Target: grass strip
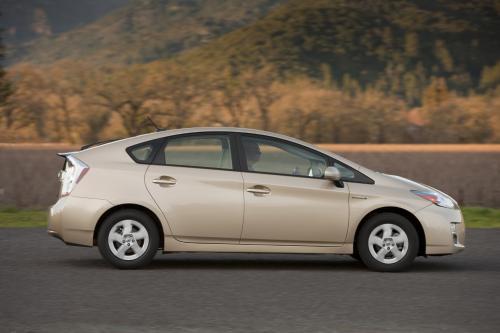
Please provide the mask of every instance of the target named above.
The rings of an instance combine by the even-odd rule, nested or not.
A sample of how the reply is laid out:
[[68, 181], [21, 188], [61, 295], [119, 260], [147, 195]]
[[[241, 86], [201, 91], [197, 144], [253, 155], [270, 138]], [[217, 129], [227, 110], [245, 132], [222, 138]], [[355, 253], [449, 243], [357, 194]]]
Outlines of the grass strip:
[[[34, 210], [10, 208], [0, 209], [0, 228], [17, 228], [40, 227], [47, 227], [47, 211], [43, 210]], [[465, 207], [461, 209], [465, 219], [467, 228], [500, 228], [500, 209], [480, 207]]]

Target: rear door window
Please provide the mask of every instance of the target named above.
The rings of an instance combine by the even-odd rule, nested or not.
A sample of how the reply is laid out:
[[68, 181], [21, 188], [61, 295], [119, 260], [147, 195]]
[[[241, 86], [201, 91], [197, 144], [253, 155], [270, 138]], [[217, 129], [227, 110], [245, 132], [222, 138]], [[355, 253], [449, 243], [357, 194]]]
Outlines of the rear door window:
[[229, 170], [233, 169], [230, 139], [228, 135], [210, 134], [204, 135], [192, 135], [169, 138], [160, 156], [159, 164], [174, 166], [179, 166], [218, 169]]

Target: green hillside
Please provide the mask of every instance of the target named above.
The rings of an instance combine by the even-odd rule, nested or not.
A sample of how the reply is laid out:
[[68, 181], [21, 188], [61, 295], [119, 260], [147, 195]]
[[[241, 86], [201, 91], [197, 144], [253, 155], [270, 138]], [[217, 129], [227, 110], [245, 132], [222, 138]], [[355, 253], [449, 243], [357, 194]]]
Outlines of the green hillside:
[[446, 78], [449, 88], [464, 92], [477, 86], [484, 66], [493, 66], [500, 58], [500, 39], [498, 35], [500, 28], [500, 5], [498, 1], [459, 1], [451, 0], [429, 1], [388, 1], [384, 0], [362, 1], [322, 0], [308, 1], [297, 0], [281, 5], [261, 20], [223, 36], [207, 45], [187, 52], [180, 56], [185, 65], [201, 71], [213, 71], [216, 67], [230, 66], [238, 71], [246, 67], [254, 68], [264, 64], [271, 64], [277, 67], [281, 73], [303, 73], [315, 77], [332, 77], [345, 85], [359, 82], [362, 86], [375, 85], [387, 92], [404, 95], [409, 99], [416, 97], [432, 76]]
[[64, 59], [81, 60], [100, 64], [113, 63], [140, 63], [168, 57], [186, 49], [203, 44], [234, 29], [252, 22], [262, 16], [281, 0], [255, 0], [251, 1], [241, 0], [222, 1], [218, 0], [133, 0], [129, 4], [94, 22], [81, 28], [55, 36], [39, 38], [14, 50], [10, 55], [11, 62], [25, 61], [45, 64]]

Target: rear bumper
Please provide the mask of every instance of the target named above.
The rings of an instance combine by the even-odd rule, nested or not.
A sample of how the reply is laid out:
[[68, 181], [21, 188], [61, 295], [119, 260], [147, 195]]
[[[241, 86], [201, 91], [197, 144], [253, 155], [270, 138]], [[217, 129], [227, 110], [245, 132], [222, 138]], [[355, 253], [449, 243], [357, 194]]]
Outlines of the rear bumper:
[[457, 253], [465, 249], [465, 225], [463, 217], [459, 209], [451, 209], [440, 207], [435, 205], [431, 205], [415, 213], [417, 218], [421, 223], [425, 233], [426, 241], [426, 255], [441, 255]]
[[49, 235], [61, 240], [63, 240], [61, 236], [55, 231], [51, 230], [47, 230], [47, 231]]
[[68, 196], [59, 199], [54, 205], [50, 207], [48, 216], [48, 234], [62, 240], [67, 244], [89, 246], [93, 246], [93, 234], [97, 222], [104, 212], [112, 206], [107, 200], [85, 198]]

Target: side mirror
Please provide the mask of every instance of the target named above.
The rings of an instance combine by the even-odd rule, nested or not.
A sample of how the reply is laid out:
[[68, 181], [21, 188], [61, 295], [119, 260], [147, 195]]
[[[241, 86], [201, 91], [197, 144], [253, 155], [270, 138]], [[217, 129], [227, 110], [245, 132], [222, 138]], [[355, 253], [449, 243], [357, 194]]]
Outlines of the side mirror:
[[339, 181], [341, 180], [341, 176], [340, 172], [336, 167], [330, 166], [326, 168], [324, 172], [324, 178], [336, 182], [334, 181]]
[[336, 167], [330, 166], [325, 169], [324, 176], [324, 178], [329, 180], [333, 182], [337, 187], [341, 188], [345, 187], [341, 179], [342, 177], [340, 172]]

